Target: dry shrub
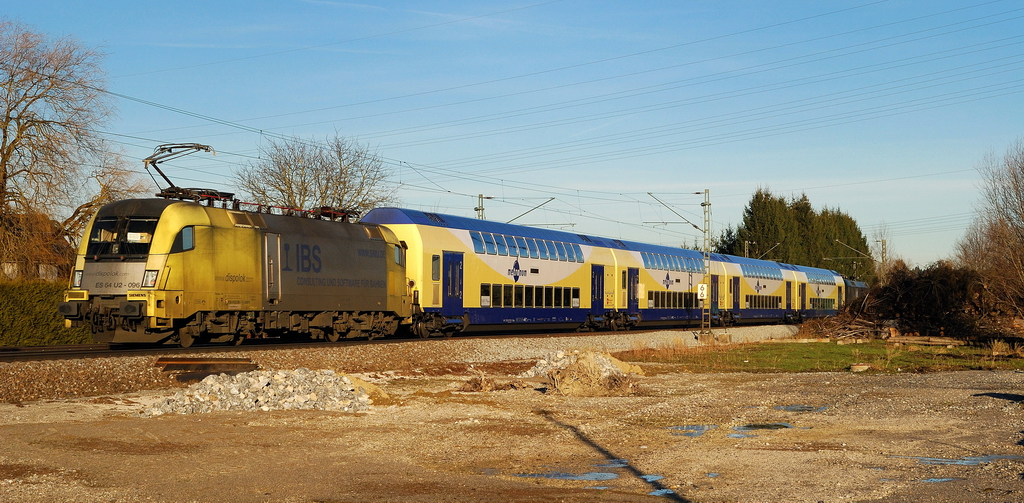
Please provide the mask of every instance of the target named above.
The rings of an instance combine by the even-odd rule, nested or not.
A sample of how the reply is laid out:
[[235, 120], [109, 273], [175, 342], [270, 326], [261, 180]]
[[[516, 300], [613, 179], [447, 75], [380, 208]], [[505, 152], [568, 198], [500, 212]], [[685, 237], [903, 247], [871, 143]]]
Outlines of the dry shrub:
[[1001, 356], [1007, 356], [1015, 353], [1008, 343], [1002, 340], [998, 339], [994, 339], [988, 344], [988, 348], [990, 352], [990, 356], [994, 357]]
[[532, 389], [534, 386], [522, 380], [514, 380], [506, 382], [501, 382], [497, 381], [493, 378], [481, 374], [471, 378], [464, 383], [457, 391], [464, 392], [479, 392], [500, 391], [526, 389]]

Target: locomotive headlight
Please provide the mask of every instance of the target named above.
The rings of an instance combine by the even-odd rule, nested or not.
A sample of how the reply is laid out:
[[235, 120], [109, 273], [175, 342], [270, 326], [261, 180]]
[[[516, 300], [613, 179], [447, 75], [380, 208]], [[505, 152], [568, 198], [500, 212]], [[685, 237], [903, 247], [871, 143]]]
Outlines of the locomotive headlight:
[[83, 275], [83, 270], [75, 270], [73, 274], [72, 285], [73, 288], [80, 288], [82, 283]]
[[157, 280], [158, 272], [157, 270], [145, 270], [142, 286], [146, 288], [153, 288], [155, 285]]

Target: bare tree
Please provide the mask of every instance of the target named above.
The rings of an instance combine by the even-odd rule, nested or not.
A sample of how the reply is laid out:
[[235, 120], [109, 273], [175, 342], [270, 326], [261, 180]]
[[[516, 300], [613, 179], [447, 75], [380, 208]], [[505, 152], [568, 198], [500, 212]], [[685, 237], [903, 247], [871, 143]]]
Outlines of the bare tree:
[[283, 206], [288, 208], [309, 209], [325, 206], [363, 213], [373, 208], [395, 203], [395, 187], [390, 181], [391, 172], [376, 153], [367, 147], [336, 135], [323, 141], [292, 138], [281, 140], [270, 140], [261, 150], [260, 159], [235, 172], [236, 183], [245, 196], [258, 204]]
[[81, 232], [96, 206], [102, 202], [137, 192], [143, 187], [138, 177], [121, 166], [120, 156], [111, 151], [97, 131], [113, 114], [113, 102], [102, 90], [105, 74], [100, 65], [101, 55], [70, 38], [51, 40], [13, 21], [0, 20], [0, 258], [7, 276], [35, 277], [39, 272], [38, 265], [47, 264], [65, 272]]
[[1004, 309], [1024, 316], [1024, 138], [1010, 146], [1002, 158], [992, 154], [985, 157], [978, 169], [982, 177], [984, 199], [979, 205], [976, 221], [958, 244], [957, 259], [960, 264], [968, 266], [980, 272], [988, 288], [1001, 300]]

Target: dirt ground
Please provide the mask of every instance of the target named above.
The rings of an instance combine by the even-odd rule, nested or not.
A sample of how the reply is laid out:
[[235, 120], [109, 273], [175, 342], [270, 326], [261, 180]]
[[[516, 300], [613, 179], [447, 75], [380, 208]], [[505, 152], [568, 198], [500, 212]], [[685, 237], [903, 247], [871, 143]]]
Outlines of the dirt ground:
[[530, 389], [483, 392], [454, 391], [479, 370], [499, 378], [527, 369], [533, 362], [507, 362], [479, 366], [458, 375], [368, 373], [360, 376], [381, 386], [391, 398], [376, 400], [372, 412], [357, 414], [309, 411], [227, 412], [147, 418], [136, 415], [147, 405], [170, 395], [172, 390], [0, 405], [0, 500], [34, 502], [234, 501], [241, 502], [455, 501], [737, 501], [1024, 501], [1023, 372], [966, 372], [908, 375], [869, 375], [846, 373], [784, 374], [688, 374], [669, 366], [646, 366], [638, 395], [622, 397], [565, 397]]

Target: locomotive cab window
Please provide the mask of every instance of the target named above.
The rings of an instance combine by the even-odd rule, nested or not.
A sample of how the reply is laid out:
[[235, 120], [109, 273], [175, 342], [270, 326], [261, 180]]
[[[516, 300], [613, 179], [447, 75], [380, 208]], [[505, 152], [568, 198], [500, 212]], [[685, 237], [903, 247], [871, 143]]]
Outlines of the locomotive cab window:
[[145, 255], [149, 253], [150, 245], [158, 220], [157, 218], [135, 217], [115, 217], [103, 217], [96, 220], [89, 238], [87, 249], [87, 255], [101, 255], [116, 254], [128, 256], [133, 255]]
[[404, 265], [405, 260], [404, 259], [404, 255], [405, 255], [404, 251], [402, 247], [394, 244], [394, 258], [395, 264], [400, 265]]
[[194, 248], [194, 226], [186, 226], [179, 231], [174, 240], [171, 248], [170, 253], [176, 253], [191, 250]]

